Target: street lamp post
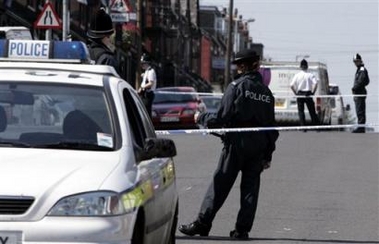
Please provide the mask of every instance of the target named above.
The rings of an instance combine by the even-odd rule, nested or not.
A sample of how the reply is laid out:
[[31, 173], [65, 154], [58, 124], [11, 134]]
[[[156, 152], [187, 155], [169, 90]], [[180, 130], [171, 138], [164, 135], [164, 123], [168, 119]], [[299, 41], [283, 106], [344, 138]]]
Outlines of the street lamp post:
[[229, 3], [229, 13], [228, 32], [227, 43], [225, 59], [225, 66], [224, 81], [224, 85], [223, 89], [225, 90], [228, 85], [230, 81], [230, 74], [231, 54], [232, 42], [232, 38], [233, 18], [233, 0], [230, 0]]
[[310, 57], [310, 55], [296, 55], [296, 62], [298, 62], [298, 59], [301, 58], [305, 59]]

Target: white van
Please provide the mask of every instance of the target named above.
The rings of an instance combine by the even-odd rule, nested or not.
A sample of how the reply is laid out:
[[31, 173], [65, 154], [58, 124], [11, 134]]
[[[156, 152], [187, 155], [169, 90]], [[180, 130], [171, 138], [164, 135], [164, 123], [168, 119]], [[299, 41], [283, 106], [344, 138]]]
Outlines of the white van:
[[342, 95], [341, 94], [338, 85], [333, 83], [334, 84], [329, 84], [329, 91], [330, 95], [335, 95], [335, 97], [332, 97], [330, 100], [332, 111], [331, 124], [334, 125], [338, 125], [347, 124], [348, 117], [347, 115], [347, 111], [349, 111], [349, 106], [348, 105], [345, 107]]
[[15, 40], [13, 39], [22, 40], [31, 40], [33, 39], [31, 33], [29, 29], [23, 26], [7, 26], [3, 27], [0, 27], [0, 39], [6, 39]]
[[[260, 71], [263, 76], [264, 83], [269, 86], [275, 97], [275, 115], [277, 123], [292, 124], [299, 124], [299, 120], [297, 102], [294, 94], [290, 87], [290, 84], [294, 76], [300, 71], [299, 62], [262, 62]], [[318, 87], [314, 98], [316, 111], [319, 117], [321, 124], [331, 124], [331, 115], [332, 111], [329, 97], [322, 97], [322, 95], [329, 95], [329, 82], [327, 68], [325, 64], [318, 62], [308, 62], [308, 71], [314, 74], [318, 82]], [[305, 113], [307, 122], [311, 122], [311, 119], [308, 112]], [[317, 95], [321, 95], [321, 97], [317, 97]]]

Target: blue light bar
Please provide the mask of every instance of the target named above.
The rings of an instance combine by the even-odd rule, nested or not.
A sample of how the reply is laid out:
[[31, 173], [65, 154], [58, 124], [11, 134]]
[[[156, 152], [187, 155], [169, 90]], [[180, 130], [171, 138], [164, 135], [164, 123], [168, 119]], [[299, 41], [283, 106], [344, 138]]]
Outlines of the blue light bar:
[[73, 63], [90, 63], [90, 59], [89, 52], [86, 45], [82, 42], [78, 41], [73, 41], [69, 42], [59, 41], [30, 40], [0, 40], [0, 60], [7, 61], [19, 61], [38, 62]]

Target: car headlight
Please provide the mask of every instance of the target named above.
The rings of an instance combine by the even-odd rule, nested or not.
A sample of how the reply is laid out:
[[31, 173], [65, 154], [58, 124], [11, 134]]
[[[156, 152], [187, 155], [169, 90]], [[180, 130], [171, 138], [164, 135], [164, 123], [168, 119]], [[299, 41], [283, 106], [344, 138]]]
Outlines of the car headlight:
[[152, 117], [157, 117], [157, 113], [153, 110], [151, 113]]
[[187, 109], [183, 110], [182, 114], [185, 115], [194, 115], [195, 114], [195, 110], [190, 109]]
[[49, 211], [48, 215], [51, 216], [100, 216], [119, 215], [125, 213], [125, 210], [118, 194], [113, 192], [93, 192], [70, 196], [62, 199]]

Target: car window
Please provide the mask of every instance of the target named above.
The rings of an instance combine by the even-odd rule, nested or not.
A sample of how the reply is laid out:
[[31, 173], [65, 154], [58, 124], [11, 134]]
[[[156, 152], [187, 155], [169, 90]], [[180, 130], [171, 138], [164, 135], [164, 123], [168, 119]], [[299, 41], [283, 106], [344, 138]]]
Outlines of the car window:
[[108, 148], [113, 148], [113, 131], [109, 109], [105, 93], [103, 89], [98, 87], [60, 84], [39, 83], [9, 82], [2, 81], [0, 84], [0, 114], [3, 118], [0, 122], [2, 128], [0, 131], [0, 146], [9, 145], [16, 146], [18, 142], [27, 145], [44, 147], [68, 148], [97, 150], [104, 146]]
[[134, 141], [137, 145], [138, 147], [143, 148], [145, 139], [147, 138], [146, 132], [144, 128], [140, 113], [137, 106], [135, 101], [132, 96], [130, 92], [126, 87], [123, 91], [123, 97], [126, 109], [127, 115], [128, 120], [131, 127], [131, 130]]
[[205, 104], [208, 109], [210, 109], [208, 108], [217, 109], [219, 106], [221, 102], [221, 98], [209, 97], [202, 97], [202, 100]]
[[136, 93], [131, 93], [132, 96], [136, 104], [138, 113], [142, 119], [142, 124], [146, 133], [146, 136], [150, 138], [155, 137], [156, 137], [153, 124], [152, 123], [150, 117], [149, 117], [144, 105], [141, 100]]
[[198, 100], [196, 95], [192, 94], [188, 94], [181, 92], [164, 91], [160, 92], [158, 90], [155, 94], [154, 103], [171, 103], [190, 102], [196, 101]]

